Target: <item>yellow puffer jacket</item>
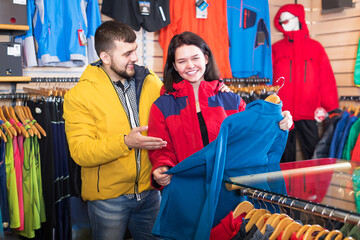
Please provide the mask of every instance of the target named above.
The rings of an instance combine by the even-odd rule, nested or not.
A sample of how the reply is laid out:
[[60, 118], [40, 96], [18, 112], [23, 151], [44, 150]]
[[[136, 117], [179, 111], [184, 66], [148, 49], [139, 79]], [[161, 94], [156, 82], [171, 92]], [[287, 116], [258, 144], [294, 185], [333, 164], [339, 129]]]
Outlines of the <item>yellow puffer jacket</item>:
[[[134, 194], [136, 188], [135, 183], [138, 174], [138, 192], [152, 189], [150, 181], [151, 164], [146, 150], [141, 150], [141, 172], [137, 174], [135, 151], [129, 150], [124, 141], [124, 135], [128, 134], [131, 130], [130, 124], [113, 84], [106, 72], [100, 67], [100, 61], [87, 66], [78, 83], [65, 95], [64, 110], [65, 128], [71, 155], [75, 162], [81, 166], [82, 188], [82, 196], [84, 200], [100, 200], [114, 198], [124, 194]], [[147, 126], [151, 105], [158, 98], [162, 84], [161, 80], [151, 71], [143, 67], [135, 66], [136, 90], [137, 94], [140, 126]], [[148, 134], [144, 131], [143, 136]]]

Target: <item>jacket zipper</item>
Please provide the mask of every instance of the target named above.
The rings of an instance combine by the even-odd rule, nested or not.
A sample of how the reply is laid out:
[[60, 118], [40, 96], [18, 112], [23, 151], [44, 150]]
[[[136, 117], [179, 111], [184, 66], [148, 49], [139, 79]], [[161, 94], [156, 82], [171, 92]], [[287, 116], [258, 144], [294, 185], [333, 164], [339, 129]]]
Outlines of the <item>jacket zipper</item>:
[[[134, 188], [134, 194], [136, 194], [137, 198], [139, 198], [138, 194], [138, 184], [140, 172], [140, 164], [138, 158], [138, 154], [136, 149], [134, 149], [135, 153], [136, 172], [136, 176]], [[110, 77], [107, 73], [103, 68], [102, 65], [101, 67], [107, 76], [111, 83], [117, 95], [121, 105], [123, 105], [121, 101], [120, 97], [113, 82], [112, 82]], [[131, 127], [129, 116], [127, 116], [130, 129], [132, 129], [132, 125]], [[98, 181], [99, 179], [99, 174], [98, 176]], [[124, 106], [122, 107], [126, 107], [128, 106]], [[139, 149], [138, 151], [140, 151]], [[139, 200], [141, 199], [137, 199]], [[126, 99], [125, 100], [126, 102]]]
[[100, 166], [98, 166], [98, 173], [97, 186], [97, 191], [100, 192], [99, 185], [100, 171]]
[[289, 80], [291, 83], [292, 71], [292, 60], [290, 60], [290, 76]]
[[304, 82], [306, 82], [306, 78], [307, 66], [307, 60], [305, 60], [305, 71], [304, 78]]

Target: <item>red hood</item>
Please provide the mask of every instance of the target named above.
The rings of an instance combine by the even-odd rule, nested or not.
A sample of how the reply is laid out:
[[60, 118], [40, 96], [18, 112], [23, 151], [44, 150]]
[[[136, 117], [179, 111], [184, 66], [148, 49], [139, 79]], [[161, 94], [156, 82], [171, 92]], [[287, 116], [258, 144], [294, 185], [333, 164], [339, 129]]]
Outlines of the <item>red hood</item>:
[[[274, 24], [276, 28], [284, 34], [284, 37], [289, 37], [287, 38], [293, 39], [297, 37], [298, 36], [305, 36], [305, 37], [309, 35], [309, 33], [305, 20], [305, 13], [303, 5], [299, 4], [288, 4], [283, 6], [278, 10], [278, 11], [274, 19]], [[288, 12], [298, 17], [299, 18], [300, 26], [300, 30], [296, 31], [290, 31], [286, 32], [283, 28], [279, 22], [281, 13], [283, 13], [284, 12]]]

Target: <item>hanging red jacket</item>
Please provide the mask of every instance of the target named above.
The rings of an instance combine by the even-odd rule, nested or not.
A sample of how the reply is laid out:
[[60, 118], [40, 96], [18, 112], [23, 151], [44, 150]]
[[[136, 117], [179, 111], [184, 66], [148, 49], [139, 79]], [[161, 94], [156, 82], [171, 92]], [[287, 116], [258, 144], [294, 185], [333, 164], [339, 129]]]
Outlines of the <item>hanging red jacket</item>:
[[[308, 29], [305, 20], [305, 14], [304, 7], [299, 4], [288, 4], [281, 7], [277, 13], [274, 20], [275, 27], [284, 34], [284, 38], [272, 45], [273, 55], [273, 73], [274, 85], [282, 85], [282, 80], [276, 83], [276, 80], [281, 77], [285, 77], [285, 84], [280, 90], [278, 94], [283, 102], [283, 110], [289, 110], [293, 117], [294, 121], [303, 120], [314, 120], [314, 113], [316, 108], [321, 106], [329, 111], [339, 108], [337, 88], [335, 78], [327, 55], [324, 49], [320, 43], [310, 38]], [[300, 30], [296, 31], [285, 31], [279, 22], [280, 16], [284, 12], [289, 12], [298, 17], [300, 24]]]

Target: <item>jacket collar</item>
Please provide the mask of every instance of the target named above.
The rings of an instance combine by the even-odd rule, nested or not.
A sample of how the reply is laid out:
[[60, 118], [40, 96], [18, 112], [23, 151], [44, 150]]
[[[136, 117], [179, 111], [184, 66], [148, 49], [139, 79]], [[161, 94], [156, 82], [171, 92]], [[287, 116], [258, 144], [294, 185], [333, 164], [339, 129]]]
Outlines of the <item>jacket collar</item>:
[[[160, 94], [163, 95], [163, 94], [167, 95], [171, 95], [175, 97], [175, 98], [180, 97], [186, 96], [188, 91], [191, 89], [192, 91], [192, 86], [187, 80], [183, 80], [181, 81], [173, 84], [173, 88], [176, 90], [173, 92], [165, 92], [165, 90], [164, 86], [163, 86]], [[218, 80], [214, 80], [212, 81], [202, 81], [200, 84], [202, 90], [205, 91], [209, 91], [216, 92], [219, 90], [220, 86], [220, 82]]]

